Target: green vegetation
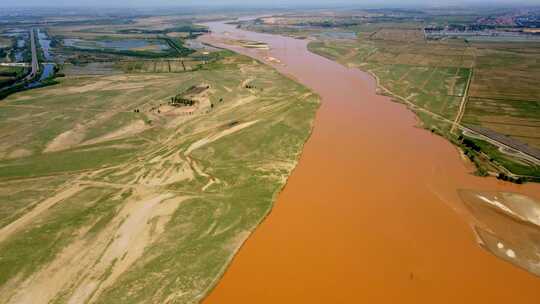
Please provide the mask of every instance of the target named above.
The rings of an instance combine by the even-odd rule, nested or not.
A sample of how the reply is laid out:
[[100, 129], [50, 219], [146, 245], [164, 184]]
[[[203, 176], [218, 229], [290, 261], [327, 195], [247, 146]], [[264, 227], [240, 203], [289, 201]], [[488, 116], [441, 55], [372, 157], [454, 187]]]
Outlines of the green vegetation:
[[[500, 8], [486, 9], [457, 9], [421, 9], [417, 10], [395, 9], [370, 9], [316, 14], [299, 12], [294, 14], [275, 15], [248, 21], [240, 21], [238, 25], [249, 30], [285, 35], [301, 38], [309, 36], [316, 39], [308, 44], [309, 49], [313, 52], [351, 67], [357, 67], [374, 75], [377, 79], [380, 93], [392, 96], [394, 100], [405, 103], [418, 114], [424, 127], [443, 136], [465, 149], [477, 166], [480, 174], [505, 175], [517, 180], [537, 180], [540, 150], [540, 89], [538, 85], [540, 44], [533, 34], [516, 36], [526, 25], [514, 18], [523, 13], [516, 10]], [[461, 143], [460, 137], [479, 132], [483, 129], [481, 149], [470, 149]], [[463, 31], [461, 35], [445, 35], [444, 28]], [[485, 29], [498, 30], [494, 38], [490, 33], [474, 34]], [[469, 128], [469, 133], [462, 134], [463, 127]], [[535, 13], [531, 13], [529, 20], [534, 20]]]
[[76, 25], [68, 23], [60, 23], [47, 29], [51, 35], [56, 52], [67, 58], [67, 62], [78, 65], [89, 63], [126, 61], [124, 60], [138, 61], [142, 59], [179, 58], [185, 59], [195, 52], [184, 46], [184, 40], [192, 39], [207, 31], [206, 28], [193, 24], [187, 20], [183, 20], [179, 23], [167, 18], [150, 18], [150, 22], [142, 18], [134, 18], [132, 24], [120, 23], [104, 23], [93, 26], [84, 24]]
[[[0, 104], [0, 136], [4, 139], [0, 151], [0, 200], [9, 202], [0, 206], [0, 282], [4, 298], [25, 302], [25, 296], [46, 296], [49, 302], [64, 303], [76, 296], [83, 302], [91, 298], [98, 303], [168, 302], [191, 303], [201, 298], [222, 274], [236, 250], [270, 210], [275, 197], [295, 165], [303, 144], [308, 137], [319, 99], [303, 87], [257, 61], [225, 51], [207, 55], [214, 60], [194, 71], [179, 73], [135, 73], [118, 75], [66, 77], [58, 79], [59, 85], [12, 94]], [[175, 96], [195, 101], [191, 107], [177, 107], [168, 104]], [[24, 285], [30, 277], [33, 284]]]
[[[64, 52], [76, 52], [106, 54], [130, 57], [152, 58], [173, 57], [185, 57], [195, 52], [184, 46], [182, 40], [178, 38], [163, 37], [158, 39], [123, 39], [116, 37], [102, 36], [104, 37], [98, 37], [94, 40], [85, 40], [77, 39], [76, 42], [71, 41], [68, 46], [65, 42], [57, 45], [62, 48]], [[128, 46], [131, 44], [136, 44], [133, 46]], [[143, 46], [138, 46], [142, 44]]]
[[194, 53], [194, 51], [188, 48], [184, 47], [182, 40], [178, 39], [168, 38], [164, 38], [171, 48], [175, 50], [177, 53], [176, 55], [182, 57], [187, 56], [193, 53]]
[[518, 160], [508, 153], [503, 153], [500, 148], [486, 141], [477, 138], [460, 135], [454, 143], [460, 147], [466, 157], [478, 167], [477, 174], [483, 176], [487, 175], [491, 172], [498, 172], [496, 178], [520, 184], [529, 181], [540, 182], [539, 176], [540, 172], [540, 166], [530, 162]]
[[23, 67], [0, 66], [0, 88], [14, 84], [16, 82], [21, 79], [25, 77], [25, 76], [28, 72], [28, 69]]
[[155, 60], [137, 60], [123, 61], [117, 62], [114, 66], [118, 69], [127, 73], [176, 73], [181, 72], [192, 71], [201, 68], [205, 61], [198, 60], [195, 58], [188, 58], [184, 59], [175, 59], [169, 60], [165, 59]]
[[[200, 94], [210, 88], [208, 87], [210, 86], [201, 85], [199, 86], [192, 86], [189, 88], [184, 92], [178, 94], [172, 97], [168, 104], [174, 106], [192, 106], [196, 104], [196, 102], [194, 99], [190, 98], [190, 95], [196, 95]], [[211, 107], [213, 107], [213, 104], [211, 104]]]
[[185, 23], [183, 24], [178, 24], [173, 27], [168, 28], [164, 29], [152, 29], [136, 28], [120, 29], [115, 32], [123, 34], [157, 34], [180, 33], [185, 33], [192, 38], [196, 37], [199, 34], [208, 32], [208, 29], [202, 26], [189, 23]]
[[[357, 41], [345, 43], [338, 41], [324, 41], [309, 43], [310, 50], [348, 65], [355, 66], [373, 73], [379, 80], [379, 85], [387, 90], [391, 94], [447, 119], [452, 120], [456, 117], [471, 71], [472, 56], [466, 46], [452, 46], [436, 43], [428, 43], [422, 40], [415, 43], [401, 43], [398, 30], [392, 30], [391, 33], [382, 34], [375, 39], [368, 39], [369, 35], [365, 35]], [[404, 38], [415, 34], [408, 33], [413, 30], [404, 30]]]

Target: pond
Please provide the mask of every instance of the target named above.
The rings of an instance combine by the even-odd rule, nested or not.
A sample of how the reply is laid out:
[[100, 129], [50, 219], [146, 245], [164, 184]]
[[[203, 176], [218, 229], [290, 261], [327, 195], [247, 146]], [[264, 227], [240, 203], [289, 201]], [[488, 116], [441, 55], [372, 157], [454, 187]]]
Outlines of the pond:
[[15, 52], [15, 61], [17, 62], [21, 62], [24, 60], [23, 55], [25, 46], [26, 47], [28, 36], [26, 35], [18, 35], [17, 38], [17, 40]]
[[83, 49], [111, 49], [119, 51], [138, 51], [136, 50], [145, 51], [163, 51], [169, 49], [169, 45], [162, 41], [158, 40], [136, 39], [108, 40], [86, 40], [74, 38], [63, 39], [63, 44], [68, 47], [73, 47]]
[[13, 49], [15, 62], [23, 62], [24, 58], [23, 59], [24, 48], [25, 48], [27, 44], [27, 40], [29, 39], [28, 31], [23, 29], [18, 28], [14, 28], [6, 31], [2, 34], [6, 37], [15, 38], [16, 40], [16, 44], [15, 44]]
[[43, 64], [42, 67], [42, 73], [39, 79], [41, 81], [42, 81], [54, 75], [54, 64], [49, 64], [49, 63], [47, 64]]
[[17, 48], [21, 48], [25, 47], [26, 43], [26, 40], [19, 38], [17, 40]]
[[15, 62], [22, 62], [23, 60], [23, 51], [21, 50], [15, 52]]
[[48, 37], [47, 34], [40, 29], [37, 29], [39, 45], [40, 45], [43, 52], [43, 55], [46, 61], [51, 61], [53, 58], [50, 52], [50, 47], [51, 41]]

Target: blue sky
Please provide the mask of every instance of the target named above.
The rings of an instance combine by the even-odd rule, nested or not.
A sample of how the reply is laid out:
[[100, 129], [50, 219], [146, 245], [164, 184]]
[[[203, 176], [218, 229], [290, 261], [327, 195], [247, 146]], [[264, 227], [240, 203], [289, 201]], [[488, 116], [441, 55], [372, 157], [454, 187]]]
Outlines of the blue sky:
[[381, 6], [411, 6], [415, 5], [430, 6], [460, 5], [467, 4], [507, 4], [530, 5], [540, 5], [540, 0], [432, 0], [430, 1], [420, 0], [322, 0], [219, 0], [0, 0], [0, 7], [64, 7], [68, 6], [73, 7], [81, 6], [88, 7], [152, 7], [175, 6], [197, 6], [202, 5], [206, 6], [210, 5], [225, 6], [233, 5], [254, 6], [315, 5], [340, 5], [345, 4], [349, 5], [353, 4], [372, 7]]

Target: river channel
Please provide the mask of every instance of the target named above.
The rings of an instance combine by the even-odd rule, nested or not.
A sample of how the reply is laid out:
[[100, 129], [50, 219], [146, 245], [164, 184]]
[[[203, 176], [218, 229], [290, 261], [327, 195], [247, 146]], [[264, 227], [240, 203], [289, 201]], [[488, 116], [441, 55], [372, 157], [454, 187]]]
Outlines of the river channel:
[[[458, 194], [459, 190], [518, 192], [540, 200], [540, 187], [536, 184], [517, 185], [472, 175], [473, 168], [448, 141], [419, 127], [415, 114], [402, 105], [376, 94], [376, 83], [370, 75], [356, 69], [351, 69], [307, 51], [308, 40], [299, 40], [281, 36], [248, 32], [222, 22], [207, 23], [213, 34], [201, 38], [206, 42], [242, 53], [264, 61], [313, 90], [321, 96], [321, 106], [317, 114], [312, 135], [305, 145], [300, 161], [277, 200], [271, 213], [244, 244], [215, 288], [206, 299], [206, 303], [538, 303], [540, 294], [540, 278], [497, 257], [479, 246], [471, 225], [471, 219]], [[270, 50], [249, 49], [227, 44], [228, 39], [243, 39], [268, 43]]]

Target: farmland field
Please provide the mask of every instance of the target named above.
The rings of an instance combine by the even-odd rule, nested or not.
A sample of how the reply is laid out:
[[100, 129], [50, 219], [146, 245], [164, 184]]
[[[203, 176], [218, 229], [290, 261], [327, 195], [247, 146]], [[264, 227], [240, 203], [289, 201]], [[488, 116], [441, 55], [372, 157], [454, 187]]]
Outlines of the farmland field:
[[[364, 38], [360, 38], [356, 41], [345, 42], [328, 40], [310, 43], [310, 49], [315, 52], [348, 65], [358, 67], [370, 71], [378, 77], [381, 85], [394, 94], [402, 97], [421, 107], [448, 119], [452, 119], [456, 116], [460, 101], [465, 93], [465, 89], [470, 73], [472, 58], [469, 50], [463, 46], [455, 46], [449, 47], [445, 45], [429, 44], [423, 41], [405, 44], [398, 42], [400, 36], [394, 31], [382, 35], [376, 40]], [[404, 37], [411, 35], [412, 30], [404, 30]], [[392, 40], [381, 40], [382, 36]]]
[[[437, 132], [448, 138], [455, 138], [451, 121], [457, 121], [466, 126], [480, 126], [496, 132], [534, 148], [540, 148], [540, 89], [538, 85], [540, 45], [535, 43], [468, 43], [458, 40], [432, 41], [424, 40], [418, 31], [410, 29], [381, 29], [371, 33], [359, 32], [357, 39], [349, 40], [322, 39], [310, 43], [309, 47], [314, 52], [346, 65], [357, 67], [370, 72], [377, 77], [383, 93], [389, 94], [402, 101], [406, 101], [434, 115], [419, 114], [424, 126]], [[540, 165], [516, 159], [510, 155], [498, 152], [498, 148], [487, 142], [482, 142], [483, 150], [496, 163], [495, 167], [503, 167], [514, 173], [527, 176], [538, 176]], [[484, 162], [475, 161], [481, 170], [499, 170]], [[463, 114], [458, 112], [464, 101]]]
[[478, 45], [478, 58], [476, 63], [474, 76], [471, 83], [468, 106], [464, 118], [464, 123], [477, 124], [517, 139], [539, 149], [540, 147], [540, 88], [538, 84], [538, 75], [540, 75], [540, 65], [538, 59], [540, 55], [540, 44], [489, 44], [487, 45]]
[[128, 72], [149, 72], [153, 73], [174, 72], [181, 72], [190, 71], [198, 68], [206, 62], [197, 60], [187, 58], [189, 59], [183, 60], [184, 59], [176, 60], [162, 60], [130, 61], [120, 62], [115, 65], [122, 70]]

